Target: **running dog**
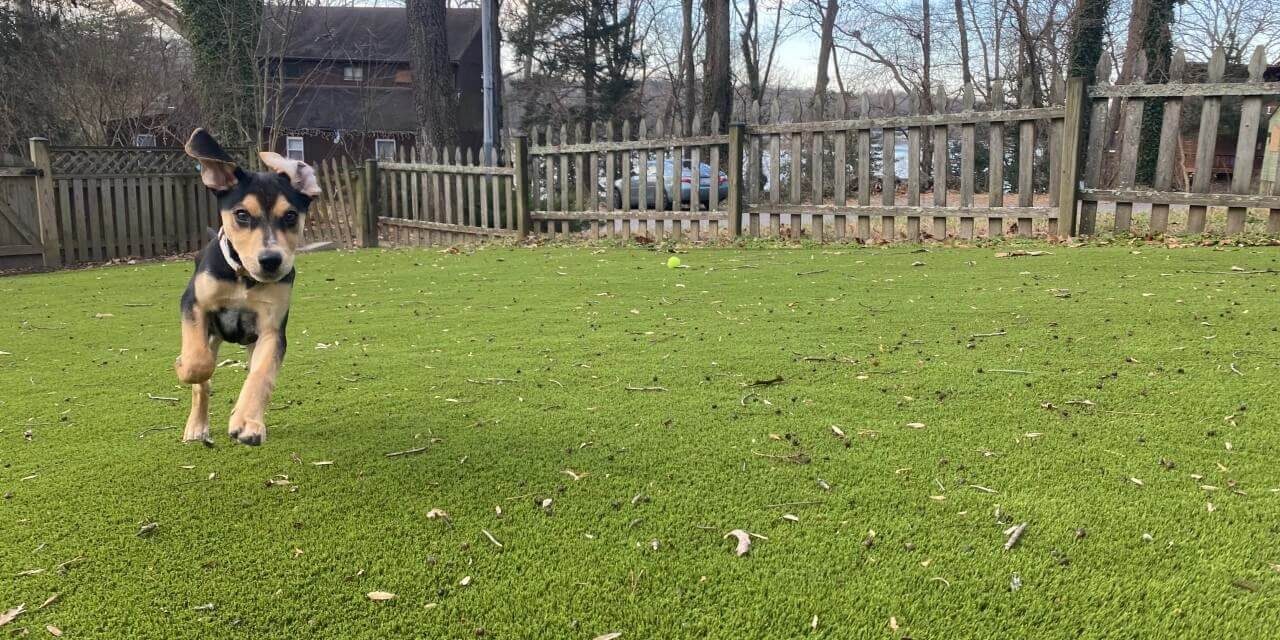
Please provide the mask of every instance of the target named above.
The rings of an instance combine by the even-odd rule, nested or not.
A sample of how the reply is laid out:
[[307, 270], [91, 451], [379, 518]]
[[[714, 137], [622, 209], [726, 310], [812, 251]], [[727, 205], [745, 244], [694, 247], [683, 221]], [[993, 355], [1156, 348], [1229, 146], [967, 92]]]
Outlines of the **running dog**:
[[294, 278], [294, 260], [304, 225], [304, 217], [313, 199], [321, 193], [312, 167], [269, 151], [258, 154], [268, 172], [244, 172], [207, 131], [196, 129], [185, 146], [186, 153], [199, 162], [202, 181], [216, 196], [221, 224], [220, 230], [197, 256], [195, 270], [181, 298], [181, 352], [174, 365], [178, 380], [192, 386], [192, 404], [182, 440], [209, 442], [209, 398], [218, 349], [223, 340], [246, 346], [249, 373], [229, 419], [229, 435], [243, 444], [260, 445], [266, 438], [264, 417], [286, 349], [286, 327]]

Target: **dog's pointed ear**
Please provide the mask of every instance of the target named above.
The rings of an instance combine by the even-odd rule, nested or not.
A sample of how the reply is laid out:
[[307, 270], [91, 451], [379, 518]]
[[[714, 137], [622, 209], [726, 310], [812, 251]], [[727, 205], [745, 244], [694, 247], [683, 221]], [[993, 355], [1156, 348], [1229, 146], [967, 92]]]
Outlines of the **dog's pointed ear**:
[[314, 169], [304, 162], [284, 157], [274, 152], [264, 151], [259, 153], [259, 158], [268, 169], [275, 172], [286, 176], [297, 191], [312, 198], [322, 194]]
[[233, 158], [228, 155], [214, 138], [204, 128], [197, 128], [191, 135], [184, 148], [186, 154], [197, 160], [200, 165], [202, 182], [210, 189], [216, 191], [227, 191], [237, 184], [239, 170]]

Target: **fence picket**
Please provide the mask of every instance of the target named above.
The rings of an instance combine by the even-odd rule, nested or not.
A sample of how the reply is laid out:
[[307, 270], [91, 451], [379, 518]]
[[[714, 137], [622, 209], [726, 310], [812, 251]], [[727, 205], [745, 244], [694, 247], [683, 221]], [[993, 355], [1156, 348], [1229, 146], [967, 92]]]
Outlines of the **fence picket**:
[[[761, 144], [759, 136], [750, 136], [746, 171], [747, 203], [756, 204], [760, 202], [760, 192], [763, 175], [761, 164], [762, 156]], [[756, 212], [749, 212], [748, 217], [748, 232], [751, 237], [760, 237], [760, 214]], [[755, 99], [752, 103], [748, 117], [748, 122], [759, 125], [761, 116], [760, 112], [761, 108], [759, 101]]]
[[[920, 206], [922, 153], [922, 142], [921, 138], [923, 128], [920, 124], [907, 127], [908, 149], [907, 161], [908, 167], [907, 206], [916, 207]], [[907, 216], [907, 233], [908, 239], [914, 242], [920, 238], [920, 218], [916, 216]], [[910, 98], [910, 111], [912, 115], [920, 115], [921, 107], [918, 97], [913, 94]]]
[[[1214, 156], [1222, 100], [1220, 96], [1206, 96], [1203, 101], [1196, 153], [1195, 171], [1190, 191], [1197, 193], [1208, 193], [1211, 186]], [[1207, 79], [1209, 83], [1220, 83], [1225, 73], [1225, 53], [1221, 47], [1216, 47], [1209, 62]], [[1200, 205], [1191, 205], [1188, 214], [1188, 231], [1195, 234], [1202, 233], [1206, 230], [1207, 207]]]
[[[947, 207], [948, 183], [948, 126], [944, 124], [933, 128], [933, 204], [937, 207]], [[935, 239], [943, 242], [947, 237], [947, 218], [943, 216], [933, 216], [932, 234]], [[946, 112], [947, 96], [941, 84], [936, 89], [934, 100], [935, 113], [942, 114]]]
[[[1120, 189], [1132, 189], [1135, 179], [1143, 116], [1143, 99], [1139, 97], [1129, 97], [1123, 104], [1120, 132], [1120, 148], [1117, 180]], [[1116, 202], [1115, 207], [1115, 232], [1120, 233], [1127, 233], [1131, 230], [1133, 202]], [[1144, 83], [1146, 72], [1146, 59], [1145, 52], [1139, 51], [1133, 66], [1133, 79], [1131, 84], [1140, 85]]]
[[[1107, 149], [1107, 141], [1109, 137], [1109, 98], [1094, 98], [1092, 102], [1089, 123], [1089, 133], [1084, 175], [1084, 184], [1091, 189], [1101, 186], [1102, 171]], [[1082, 203], [1079, 223], [1080, 235], [1093, 235], [1096, 225], [1097, 201], [1086, 198]], [[1111, 71], [1110, 56], [1105, 53], [1100, 57], [1096, 73], [1096, 86], [1103, 87], [1108, 86]]]
[[[769, 147], [770, 154], [769, 181], [769, 203], [774, 206], [774, 211], [769, 212], [771, 234], [775, 239], [781, 236], [780, 222], [781, 216], [776, 210], [776, 206], [781, 203], [781, 173], [780, 169], [781, 161], [781, 133], [776, 133], [770, 136]], [[771, 124], [778, 124], [780, 120], [780, 109], [778, 100], [774, 100], [771, 107]]]
[[[1064, 119], [1051, 119], [1048, 143], [1049, 172], [1048, 193], [1050, 207], [1057, 207], [1060, 201], [1061, 159], [1064, 129]], [[1060, 75], [1055, 74], [1051, 83], [1050, 96], [1050, 103], [1055, 106], [1064, 105], [1064, 100], [1066, 88], [1064, 78]], [[1049, 218], [1048, 223], [1048, 231], [1051, 236], [1059, 235], [1058, 218]]]
[[[1003, 208], [1004, 186], [1005, 146], [1004, 140], [1005, 124], [1000, 121], [990, 122], [989, 134], [988, 159], [988, 206], [993, 209]], [[988, 98], [988, 109], [993, 112], [1003, 111], [1004, 101], [1004, 88], [1003, 81], [998, 79], [992, 82], [991, 92]], [[988, 235], [993, 238], [1002, 236], [1004, 232], [1003, 218], [991, 215], [988, 219]]]
[[[973, 207], [975, 168], [976, 142], [976, 123], [966, 123], [961, 126], [960, 206], [963, 210]], [[961, 216], [959, 227], [959, 237], [966, 240], [974, 238], [975, 233], [975, 222], [973, 216]], [[972, 84], [967, 84], [963, 86], [962, 107], [962, 112], [971, 114], [974, 110], [975, 98]]]
[[[1231, 187], [1231, 193], [1244, 195], [1250, 192], [1252, 181], [1254, 160], [1258, 134], [1258, 126], [1262, 110], [1262, 96], [1247, 96], [1242, 99], [1238, 133]], [[1248, 66], [1248, 84], [1261, 84], [1266, 66], [1265, 50], [1260, 44], [1255, 50]], [[1236, 235], [1244, 232], [1247, 214], [1247, 209], [1243, 207], [1229, 207], [1227, 211], [1227, 235]]]

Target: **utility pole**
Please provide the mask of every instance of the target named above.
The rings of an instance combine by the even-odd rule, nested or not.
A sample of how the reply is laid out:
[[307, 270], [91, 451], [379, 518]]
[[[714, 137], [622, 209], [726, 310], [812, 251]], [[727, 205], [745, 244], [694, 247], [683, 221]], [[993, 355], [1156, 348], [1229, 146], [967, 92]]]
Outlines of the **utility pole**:
[[494, 139], [498, 127], [495, 118], [497, 113], [495, 85], [497, 75], [493, 49], [496, 36], [493, 32], [494, 23], [493, 18], [495, 0], [480, 0], [481, 9], [482, 61], [483, 129], [483, 160], [487, 164], [494, 162]]

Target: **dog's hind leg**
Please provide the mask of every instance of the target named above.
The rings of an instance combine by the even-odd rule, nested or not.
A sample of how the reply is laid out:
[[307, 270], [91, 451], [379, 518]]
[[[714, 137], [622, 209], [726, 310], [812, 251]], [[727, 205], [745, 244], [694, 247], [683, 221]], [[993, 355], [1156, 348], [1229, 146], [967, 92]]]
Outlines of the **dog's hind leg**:
[[[209, 400], [211, 389], [211, 380], [207, 379], [192, 385], [192, 405], [183, 435], [183, 442], [209, 442]], [[209, 341], [209, 349], [214, 354], [215, 360], [220, 341], [210, 336]]]

